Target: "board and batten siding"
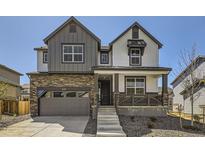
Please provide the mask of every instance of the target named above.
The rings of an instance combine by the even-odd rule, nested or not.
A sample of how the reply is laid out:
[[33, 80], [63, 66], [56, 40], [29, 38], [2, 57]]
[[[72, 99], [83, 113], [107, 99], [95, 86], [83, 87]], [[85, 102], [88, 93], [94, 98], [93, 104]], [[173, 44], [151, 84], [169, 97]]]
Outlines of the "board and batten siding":
[[[98, 63], [97, 62], [98, 42], [87, 32], [78, 25], [76, 23], [76, 32], [74, 33], [70, 33], [69, 30], [70, 24], [68, 24], [51, 38], [48, 41], [48, 59], [49, 63], [48, 64], [48, 71], [51, 72], [87, 72], [91, 71], [91, 67], [96, 65]], [[83, 44], [84, 46], [84, 63], [63, 63], [62, 50], [62, 44]]]
[[[131, 29], [126, 33], [113, 44], [112, 52], [113, 54], [113, 66], [130, 66], [129, 59], [128, 51], [127, 42], [128, 39], [132, 39], [132, 29]], [[142, 66], [151, 67], [158, 67], [159, 65], [159, 54], [158, 45], [147, 35], [141, 30], [139, 28], [139, 39], [143, 39], [147, 44], [146, 48], [145, 46], [144, 54], [142, 57]]]
[[45, 51], [39, 51], [41, 50], [37, 51], [37, 71], [40, 72], [48, 72], [48, 64], [47, 63], [43, 63], [43, 52]]

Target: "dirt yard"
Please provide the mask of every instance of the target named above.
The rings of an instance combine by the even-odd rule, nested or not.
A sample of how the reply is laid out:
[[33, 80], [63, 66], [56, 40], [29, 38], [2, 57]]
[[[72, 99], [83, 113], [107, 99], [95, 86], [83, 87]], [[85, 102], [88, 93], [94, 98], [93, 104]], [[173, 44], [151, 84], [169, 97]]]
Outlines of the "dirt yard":
[[195, 122], [195, 127], [189, 127], [190, 123], [190, 121], [188, 120], [184, 120], [182, 121], [184, 128], [180, 128], [179, 118], [177, 117], [170, 116], [164, 117], [146, 117], [126, 116], [121, 116], [123, 115], [119, 116], [120, 122], [122, 126], [124, 131], [128, 137], [138, 137], [142, 136], [153, 137], [198, 137], [205, 136], [205, 131], [202, 124], [196, 124]]

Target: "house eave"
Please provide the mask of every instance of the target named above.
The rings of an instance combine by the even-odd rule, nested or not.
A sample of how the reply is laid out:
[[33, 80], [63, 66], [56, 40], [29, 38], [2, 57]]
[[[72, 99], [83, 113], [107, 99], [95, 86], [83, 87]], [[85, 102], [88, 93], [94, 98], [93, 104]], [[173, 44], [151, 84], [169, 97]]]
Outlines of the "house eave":
[[163, 67], [121, 67], [105, 66], [96, 66], [91, 69], [96, 70], [121, 70], [136, 71], [169, 71], [169, 73], [172, 69], [171, 68]]
[[11, 72], [19, 75], [19, 76], [23, 76], [24, 75], [20, 73], [4, 65], [0, 64], [0, 67], [7, 70]]
[[28, 76], [33, 75], [46, 75], [59, 74], [74, 75], [91, 75], [95, 73], [93, 71], [83, 72], [74, 72], [68, 71], [64, 72], [66, 71], [62, 71], [56, 72], [57, 71], [53, 72], [49, 71], [50, 72], [32, 72], [26, 73]]
[[[174, 83], [178, 81], [178, 78], [179, 80], [181, 76], [182, 78], [182, 76], [188, 69], [191, 65], [191, 64], [183, 70], [171, 83], [172, 87], [174, 84]], [[196, 61], [200, 59], [204, 59], [205, 61], [205, 56], [199, 56], [193, 61]]]

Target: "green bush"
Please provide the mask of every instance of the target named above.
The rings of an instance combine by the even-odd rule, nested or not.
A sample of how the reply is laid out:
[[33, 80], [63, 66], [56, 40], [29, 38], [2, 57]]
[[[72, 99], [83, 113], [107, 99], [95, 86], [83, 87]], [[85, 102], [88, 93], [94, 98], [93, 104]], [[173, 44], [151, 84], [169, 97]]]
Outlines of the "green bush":
[[157, 120], [157, 118], [155, 117], [150, 117], [150, 119], [152, 122], [156, 122]]

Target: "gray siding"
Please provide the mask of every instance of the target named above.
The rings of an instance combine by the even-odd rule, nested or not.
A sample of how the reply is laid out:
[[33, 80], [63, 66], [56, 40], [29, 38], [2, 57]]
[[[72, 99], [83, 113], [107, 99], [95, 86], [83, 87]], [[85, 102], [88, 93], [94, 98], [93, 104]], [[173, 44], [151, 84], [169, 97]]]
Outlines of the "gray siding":
[[[49, 40], [48, 41], [48, 59], [49, 57], [48, 70], [50, 72], [87, 72], [91, 71], [91, 67], [96, 65], [97, 63], [97, 58], [98, 42], [88, 33], [78, 25], [76, 26], [77, 32], [75, 33], [69, 33], [69, 25], [71, 24], [69, 24], [66, 26], [57, 33]], [[65, 43], [72, 44], [79, 43], [83, 43], [84, 45], [84, 63], [63, 63], [62, 60], [62, 44], [67, 44]]]

